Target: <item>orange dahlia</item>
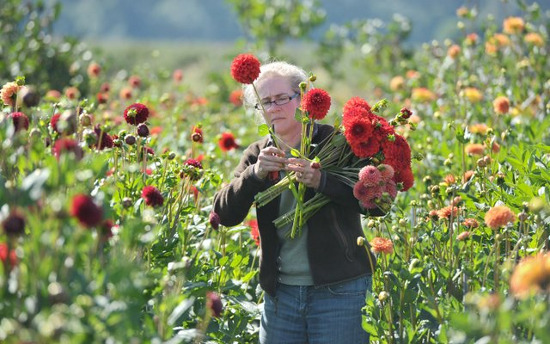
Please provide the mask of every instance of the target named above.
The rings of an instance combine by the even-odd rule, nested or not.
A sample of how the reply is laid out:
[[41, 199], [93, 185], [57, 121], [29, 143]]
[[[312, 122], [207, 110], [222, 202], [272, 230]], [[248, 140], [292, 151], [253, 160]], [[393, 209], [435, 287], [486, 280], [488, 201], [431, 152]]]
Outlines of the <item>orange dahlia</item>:
[[481, 144], [473, 143], [472, 144], [468, 144], [465, 146], [465, 150], [468, 155], [478, 155], [480, 156], [484, 154], [485, 146]]
[[513, 223], [516, 219], [516, 216], [507, 206], [502, 205], [496, 206], [492, 208], [486, 213], [485, 218], [485, 222], [487, 226], [494, 230], [496, 230], [501, 227], [505, 226], [509, 223]]
[[525, 24], [523, 18], [519, 17], [509, 17], [504, 20], [503, 25], [503, 31], [506, 33], [510, 34], [514, 34], [522, 32], [525, 26]]
[[513, 271], [510, 282], [510, 288], [513, 295], [519, 298], [523, 298], [534, 292], [550, 291], [550, 253], [540, 253], [534, 256], [523, 258]]
[[376, 237], [370, 241], [370, 244], [372, 252], [376, 253], [380, 253], [389, 254], [393, 253], [393, 244], [391, 240], [386, 238]]
[[504, 96], [500, 96], [496, 98], [495, 98], [493, 102], [493, 106], [495, 113], [500, 114], [504, 114], [508, 113], [510, 106], [510, 102], [508, 98]]

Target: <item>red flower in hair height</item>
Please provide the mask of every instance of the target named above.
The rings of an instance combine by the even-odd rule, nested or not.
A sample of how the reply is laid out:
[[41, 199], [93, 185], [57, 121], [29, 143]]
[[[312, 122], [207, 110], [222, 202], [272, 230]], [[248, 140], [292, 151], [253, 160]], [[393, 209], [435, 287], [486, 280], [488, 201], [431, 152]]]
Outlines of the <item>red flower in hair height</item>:
[[82, 225], [88, 227], [92, 227], [97, 225], [101, 223], [102, 219], [103, 212], [101, 208], [95, 204], [93, 200], [90, 196], [83, 194], [79, 194], [72, 198], [71, 212], [70, 210], [71, 215], [76, 217]]
[[221, 134], [221, 138], [219, 139], [218, 144], [221, 150], [225, 152], [239, 147], [240, 146], [236, 143], [235, 138], [233, 134], [229, 132], [225, 132]]
[[317, 120], [322, 120], [327, 114], [330, 108], [331, 102], [331, 98], [329, 94], [325, 91], [321, 89], [311, 89], [303, 96], [302, 103], [302, 110], [307, 112], [310, 118]]
[[245, 84], [252, 84], [258, 77], [260, 73], [260, 63], [258, 59], [253, 55], [249, 54], [240, 54], [235, 57], [231, 65], [231, 74], [234, 79], [238, 82]]

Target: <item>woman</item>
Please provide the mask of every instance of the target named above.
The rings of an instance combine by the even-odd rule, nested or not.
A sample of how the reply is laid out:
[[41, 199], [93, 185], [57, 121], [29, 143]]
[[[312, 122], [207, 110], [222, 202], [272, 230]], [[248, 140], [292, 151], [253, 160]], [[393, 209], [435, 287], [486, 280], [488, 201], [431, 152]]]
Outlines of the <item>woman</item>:
[[[251, 144], [244, 152], [241, 160], [235, 171], [235, 178], [215, 195], [214, 210], [220, 217], [221, 223], [226, 226], [233, 226], [242, 222], [247, 215], [257, 193], [266, 189], [276, 182], [269, 177], [271, 172], [287, 173], [295, 172], [298, 181], [307, 185], [306, 200], [311, 198], [317, 191], [331, 197], [331, 202], [311, 217], [303, 227], [301, 235], [291, 240], [287, 235], [290, 228], [276, 229], [272, 221], [293, 208], [296, 203], [290, 191], [286, 191], [271, 203], [257, 209], [257, 217], [261, 241], [260, 284], [266, 293], [260, 331], [260, 343], [266, 344], [281, 343], [331, 343], [367, 343], [370, 337], [362, 328], [362, 309], [365, 304], [366, 293], [371, 290], [374, 259], [363, 247], [358, 247], [356, 241], [358, 236], [363, 236], [360, 220], [362, 210], [353, 195], [353, 189], [321, 169], [313, 168], [308, 160], [290, 157], [290, 147], [299, 148], [301, 140], [301, 124], [296, 121], [295, 113], [300, 104], [300, 83], [307, 80], [307, 74], [299, 67], [283, 62], [273, 62], [262, 66], [260, 74], [255, 83], [261, 104], [257, 103], [257, 98], [251, 84], [244, 89], [245, 104], [254, 106], [269, 126], [274, 128], [278, 141], [278, 149], [270, 138], [265, 138]], [[315, 124], [312, 143], [319, 144], [335, 130], [332, 126]]]

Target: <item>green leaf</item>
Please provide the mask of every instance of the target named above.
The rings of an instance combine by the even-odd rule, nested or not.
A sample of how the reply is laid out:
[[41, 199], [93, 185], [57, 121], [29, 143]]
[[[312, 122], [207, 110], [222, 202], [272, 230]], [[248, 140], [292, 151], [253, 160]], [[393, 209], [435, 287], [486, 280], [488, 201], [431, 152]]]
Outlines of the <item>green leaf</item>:
[[292, 148], [290, 152], [292, 156], [296, 157], [300, 157], [300, 152], [296, 149]]
[[262, 125], [258, 126], [258, 134], [261, 136], [269, 135], [270, 134], [268, 125], [266, 124], [260, 124]]

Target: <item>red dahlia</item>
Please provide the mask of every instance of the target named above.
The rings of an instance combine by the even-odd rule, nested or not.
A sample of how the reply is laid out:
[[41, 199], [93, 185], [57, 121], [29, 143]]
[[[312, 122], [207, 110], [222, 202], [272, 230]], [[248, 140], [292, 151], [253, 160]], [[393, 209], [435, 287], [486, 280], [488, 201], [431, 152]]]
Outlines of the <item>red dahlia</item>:
[[17, 210], [13, 210], [8, 216], [7, 218], [2, 221], [2, 226], [6, 235], [11, 236], [21, 235], [24, 234], [25, 222], [24, 216], [21, 212]]
[[147, 186], [143, 188], [142, 193], [142, 197], [145, 201], [146, 205], [154, 207], [163, 205], [164, 199], [162, 195], [158, 189], [156, 187], [152, 186]]
[[65, 152], [69, 152], [73, 153], [76, 159], [79, 160], [83, 157], [83, 151], [76, 140], [69, 138], [61, 138], [56, 141], [53, 147], [53, 152], [56, 158], [59, 159], [60, 155]]
[[235, 138], [233, 134], [228, 132], [226, 132], [221, 134], [221, 138], [219, 139], [218, 144], [221, 150], [225, 152], [239, 147], [240, 146], [236, 143]]
[[220, 297], [217, 293], [213, 292], [207, 292], [206, 297], [206, 304], [210, 311], [212, 316], [217, 318], [220, 317], [223, 310], [223, 305]]
[[367, 141], [372, 136], [374, 128], [371, 121], [365, 118], [357, 117], [349, 118], [344, 125], [344, 134], [348, 142], [352, 145], [359, 143], [357, 142]]
[[50, 120], [50, 125], [54, 131], [58, 132], [56, 133], [61, 133], [61, 132], [57, 126], [60, 119], [61, 115], [60, 113], [57, 113], [53, 115]]
[[249, 54], [241, 54], [235, 57], [231, 65], [231, 74], [234, 79], [238, 82], [245, 84], [252, 84], [258, 77], [260, 73], [260, 63], [258, 59], [253, 55]]
[[29, 127], [29, 120], [27, 116], [24, 113], [20, 112], [12, 112], [7, 118], [11, 118], [16, 132], [23, 129], [27, 130]]
[[353, 97], [348, 100], [344, 106], [343, 111], [343, 113], [345, 113], [351, 110], [351, 109], [358, 108], [365, 110], [367, 112], [371, 112], [371, 107], [366, 100], [363, 99], [359, 97]]
[[192, 166], [196, 168], [201, 169], [203, 168], [201, 162], [195, 159], [187, 159], [185, 163], [185, 165], [190, 166]]
[[17, 257], [15, 249], [10, 249], [8, 254], [8, 245], [5, 243], [0, 243], [0, 261], [1, 261], [5, 264], [9, 264], [10, 267], [14, 267], [17, 263]]
[[331, 98], [329, 94], [325, 91], [321, 89], [312, 89], [303, 96], [301, 106], [302, 106], [302, 110], [307, 112], [310, 118], [317, 120], [322, 120], [327, 114], [330, 108], [331, 102]]
[[96, 143], [96, 147], [100, 150], [102, 150], [106, 148], [111, 148], [114, 146], [114, 142], [112, 137], [104, 131], [103, 131], [99, 125], [96, 125], [95, 129], [94, 127], [94, 132], [96, 133], [98, 138], [98, 142]]
[[149, 110], [144, 104], [138, 103], [134, 103], [126, 108], [124, 111], [124, 117], [127, 123], [133, 125], [137, 125], [146, 121], [149, 115]]
[[103, 213], [101, 208], [95, 204], [93, 200], [90, 196], [83, 194], [79, 194], [72, 198], [71, 212], [70, 210], [71, 215], [77, 218], [81, 224], [87, 227], [92, 227], [97, 225], [101, 223]]
[[209, 215], [209, 222], [212, 227], [216, 230], [218, 229], [220, 224], [221, 220], [218, 214], [217, 213], [212, 211]]

